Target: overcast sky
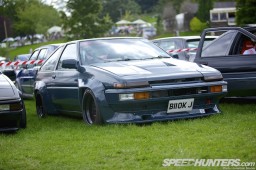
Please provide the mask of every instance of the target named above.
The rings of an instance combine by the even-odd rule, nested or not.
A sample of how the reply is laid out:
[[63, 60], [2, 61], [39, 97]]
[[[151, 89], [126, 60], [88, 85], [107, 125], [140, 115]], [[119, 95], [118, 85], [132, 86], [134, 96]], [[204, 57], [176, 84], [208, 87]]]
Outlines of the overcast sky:
[[61, 10], [65, 9], [66, 3], [68, 0], [43, 0], [43, 2], [49, 5], [51, 5], [55, 7], [56, 9]]

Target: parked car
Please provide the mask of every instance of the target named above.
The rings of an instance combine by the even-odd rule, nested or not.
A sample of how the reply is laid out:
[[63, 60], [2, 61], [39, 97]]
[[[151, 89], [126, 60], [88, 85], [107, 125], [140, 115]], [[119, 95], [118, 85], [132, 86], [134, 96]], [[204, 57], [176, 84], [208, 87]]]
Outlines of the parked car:
[[[22, 94], [22, 97], [27, 98], [33, 98], [33, 88], [34, 84], [35, 76], [40, 65], [34, 64], [26, 64], [24, 67], [16, 72], [17, 76], [15, 84]], [[58, 47], [62, 44], [61, 43], [59, 44], [51, 44], [40, 47], [34, 50], [32, 54], [30, 56], [28, 60], [30, 61], [35, 60], [43, 60], [47, 59], [52, 52]]]
[[[207, 65], [211, 67], [215, 68], [221, 72], [224, 78], [224, 80], [228, 82], [228, 90], [229, 88], [228, 96], [235, 96], [239, 97], [248, 96], [256, 96], [256, 54], [248, 55], [244, 55], [243, 52], [249, 48], [253, 47], [253, 41], [256, 42], [256, 27], [249, 27], [245, 28], [237, 27], [222, 27], [218, 28], [213, 28], [205, 29], [202, 33], [201, 38], [196, 56], [194, 62], [201, 64]], [[217, 39], [213, 40], [210, 44], [204, 45], [205, 41], [205, 36], [214, 33], [220, 35]]]
[[29, 58], [31, 54], [20, 54], [16, 56], [14, 60], [15, 61], [27, 61]]
[[[191, 56], [195, 56], [198, 45], [201, 37], [199, 36], [180, 36], [176, 37], [172, 37], [162, 38], [152, 40], [154, 44], [155, 44], [164, 50], [172, 56], [172, 57], [184, 60], [190, 61]], [[205, 39], [205, 43], [208, 43], [218, 37], [216, 36], [207, 36]], [[183, 51], [183, 49], [187, 49], [187, 51]]]
[[0, 131], [12, 131], [17, 130], [20, 128], [26, 128], [26, 113], [25, 106], [22, 99], [21, 98], [19, 92], [11, 80], [0, 71]]
[[16, 80], [16, 74], [14, 69], [12, 68], [14, 67], [8, 66], [2, 66], [4, 65], [0, 66], [0, 72], [1, 72], [8, 77], [11, 81], [15, 82]]
[[9, 61], [6, 57], [1, 57], [0, 55], [0, 72], [2, 72], [4, 74], [13, 81], [17, 80], [16, 79], [16, 76], [15, 71], [12, 66], [7, 65], [6, 63], [10, 62]]
[[82, 115], [84, 121], [90, 124], [113, 123], [139, 123], [171, 120], [176, 119], [200, 117], [215, 114], [220, 112], [218, 105], [219, 99], [225, 95], [227, 90], [227, 84], [222, 79], [221, 73], [213, 68], [171, 58], [167, 53], [148, 40], [141, 38], [100, 38], [94, 39], [80, 40], [69, 42], [56, 50], [42, 66], [37, 73], [34, 92], [36, 101], [36, 109], [39, 117], [43, 117], [48, 114], [57, 114], [62, 113], [76, 115]]

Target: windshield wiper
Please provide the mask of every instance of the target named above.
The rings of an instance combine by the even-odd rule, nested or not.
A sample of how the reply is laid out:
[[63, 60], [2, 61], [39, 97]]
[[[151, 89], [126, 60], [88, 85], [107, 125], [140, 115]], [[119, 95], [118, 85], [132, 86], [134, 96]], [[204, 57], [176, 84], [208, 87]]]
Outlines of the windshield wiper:
[[168, 56], [162, 56], [160, 55], [156, 57], [146, 58], [144, 59], [159, 59], [168, 58], [172, 58]]
[[162, 56], [160, 55], [155, 58], [172, 58], [169, 56]]
[[135, 59], [129, 58], [125, 58], [123, 59], [113, 60], [116, 61], [126, 61], [139, 60], [143, 60], [141, 59]]

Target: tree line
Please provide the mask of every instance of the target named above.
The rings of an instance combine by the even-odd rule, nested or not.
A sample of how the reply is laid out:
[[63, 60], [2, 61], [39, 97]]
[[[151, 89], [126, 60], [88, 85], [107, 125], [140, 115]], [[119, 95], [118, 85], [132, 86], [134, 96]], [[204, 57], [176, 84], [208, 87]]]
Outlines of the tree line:
[[[11, 23], [12, 36], [21, 36], [39, 34], [46, 34], [47, 29], [55, 25], [61, 25], [72, 39], [99, 37], [104, 35], [104, 33], [108, 31], [115, 22], [121, 19], [129, 19], [138, 18], [142, 15], [148, 15], [156, 17], [159, 25], [165, 17], [192, 10], [188, 4], [195, 3], [199, 4], [198, 11], [196, 11], [196, 17], [202, 22], [209, 22], [209, 11], [213, 6], [213, 2], [218, 0], [64, 0], [52, 1], [52, 4], [47, 4], [45, 0], [0, 0], [0, 17], [5, 21]], [[236, 0], [237, 8], [237, 24], [241, 26], [250, 23], [256, 23], [256, 5], [254, 0]], [[65, 10], [62, 8], [54, 8], [54, 2], [59, 4], [65, 4]]]

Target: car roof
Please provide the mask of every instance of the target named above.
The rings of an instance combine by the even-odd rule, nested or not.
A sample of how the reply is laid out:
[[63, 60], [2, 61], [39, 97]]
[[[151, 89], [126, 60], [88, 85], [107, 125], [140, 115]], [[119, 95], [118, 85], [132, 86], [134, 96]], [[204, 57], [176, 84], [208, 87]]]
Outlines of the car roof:
[[[160, 38], [152, 40], [153, 41], [161, 40], [176, 39], [183, 39], [187, 40], [198, 39], [202, 38], [199, 36], [178, 36], [174, 37], [170, 37]], [[206, 36], [206, 38], [213, 38], [214, 39], [218, 37], [219, 36]]]
[[[142, 37], [105, 37], [101, 38], [97, 38], [85, 39], [74, 40], [66, 43], [71, 43], [83, 41], [87, 41], [98, 40], [104, 40], [119, 39], [145, 39]], [[147, 40], [146, 38], [145, 40]]]
[[49, 44], [41, 46], [35, 49], [36, 50], [44, 48], [50, 47], [54, 46], [52, 47], [58, 47], [64, 44], [65, 43], [57, 43], [53, 44]]

